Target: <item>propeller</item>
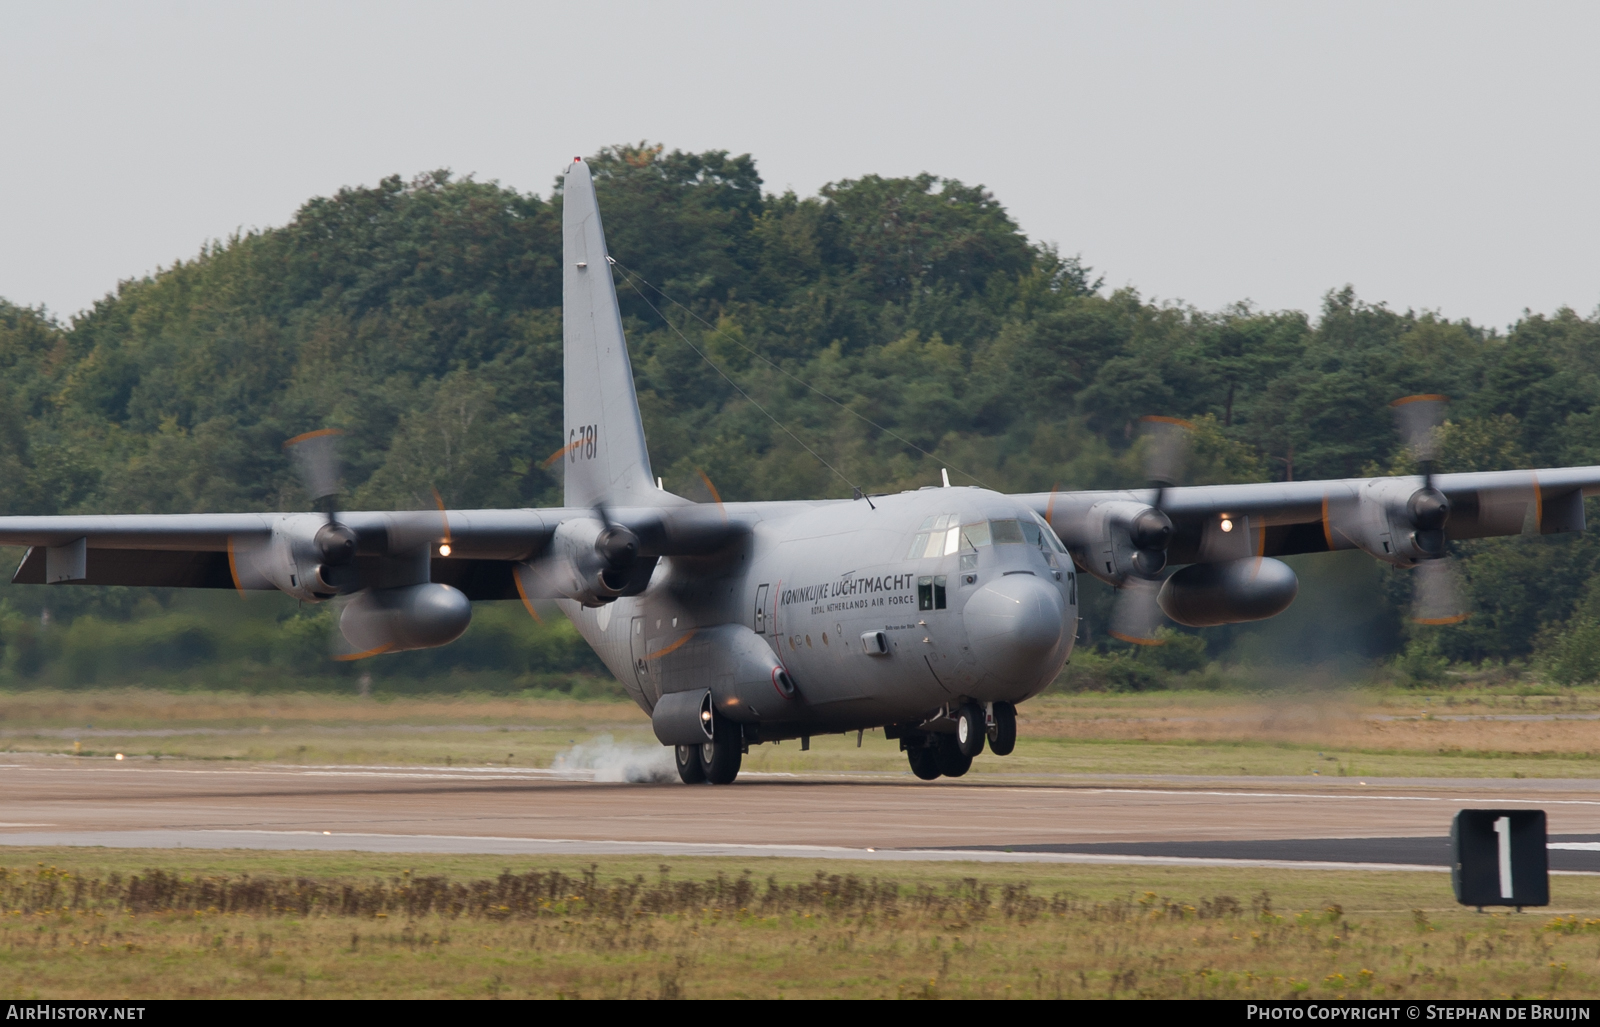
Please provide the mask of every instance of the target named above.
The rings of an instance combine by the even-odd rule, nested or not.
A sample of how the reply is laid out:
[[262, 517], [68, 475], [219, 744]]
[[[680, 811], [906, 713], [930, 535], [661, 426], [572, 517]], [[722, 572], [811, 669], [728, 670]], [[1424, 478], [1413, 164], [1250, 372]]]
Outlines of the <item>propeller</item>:
[[[1394, 565], [1414, 567], [1417, 576], [1413, 594], [1412, 619], [1418, 623], [1434, 625], [1457, 623], [1467, 618], [1467, 607], [1461, 598], [1457, 570], [1450, 559], [1445, 528], [1451, 512], [1450, 500], [1435, 486], [1436, 464], [1440, 448], [1439, 435], [1449, 400], [1445, 395], [1430, 394], [1404, 397], [1391, 403], [1402, 442], [1409, 449], [1421, 472], [1422, 484], [1418, 489], [1411, 478], [1369, 480], [1354, 490], [1329, 494], [1324, 500], [1322, 525], [1329, 550], [1359, 548]], [[1522, 516], [1522, 505], [1516, 505], [1516, 516]]]
[[314, 507], [325, 506], [326, 522], [314, 535], [312, 543], [320, 561], [316, 572], [322, 583], [336, 594], [351, 590], [358, 585], [354, 564], [358, 541], [356, 531], [338, 520], [338, 498], [342, 472], [340, 446], [344, 431], [335, 427], [304, 433], [283, 443]]
[[687, 558], [718, 553], [739, 529], [729, 523], [728, 513], [713, 483], [699, 470], [686, 498], [700, 500], [692, 505], [662, 509], [659, 523], [635, 526], [646, 535], [642, 540], [633, 528], [614, 519], [604, 501], [594, 505], [592, 518], [573, 518], [560, 523], [545, 553], [516, 567], [514, 574], [519, 596], [533, 619], [543, 621], [556, 600], [568, 599], [593, 607], [644, 592], [664, 552]]
[[647, 582], [658, 558], [644, 554], [642, 542], [631, 528], [612, 519], [604, 502], [594, 504], [594, 521], [599, 521], [599, 529], [583, 528], [583, 520], [565, 522], [559, 527], [547, 553], [518, 566], [514, 574], [520, 598], [535, 620], [544, 621], [539, 609], [558, 599], [573, 599], [590, 606], [607, 604], [623, 594], [637, 594]]
[[1468, 618], [1466, 605], [1461, 599], [1457, 573], [1449, 557], [1444, 528], [1450, 513], [1449, 499], [1434, 486], [1440, 431], [1450, 399], [1437, 393], [1405, 397], [1391, 403], [1402, 440], [1411, 451], [1422, 473], [1423, 485], [1406, 503], [1405, 513], [1414, 529], [1413, 542], [1423, 558], [1417, 562], [1412, 617], [1416, 623], [1435, 625], [1458, 623]]
[[1128, 526], [1128, 536], [1135, 550], [1132, 560], [1133, 571], [1117, 589], [1108, 633], [1125, 642], [1138, 645], [1163, 645], [1156, 632], [1166, 621], [1157, 601], [1168, 549], [1175, 529], [1163, 506], [1168, 492], [1181, 479], [1194, 427], [1190, 421], [1153, 415], [1140, 418], [1146, 477], [1154, 495], [1148, 508], [1134, 516]]

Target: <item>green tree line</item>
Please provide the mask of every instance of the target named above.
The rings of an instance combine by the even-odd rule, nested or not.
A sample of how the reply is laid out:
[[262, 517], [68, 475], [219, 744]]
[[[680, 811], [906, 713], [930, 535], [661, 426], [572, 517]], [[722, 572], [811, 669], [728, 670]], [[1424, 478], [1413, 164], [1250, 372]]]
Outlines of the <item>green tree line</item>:
[[[1330, 291], [1316, 315], [1241, 305], [1210, 312], [1107, 288], [1083, 261], [1028, 238], [985, 188], [933, 176], [839, 180], [811, 197], [766, 192], [753, 158], [641, 145], [613, 146], [592, 157], [655, 467], [674, 491], [689, 492], [703, 470], [726, 500], [802, 498], [900, 490], [951, 478], [1010, 491], [1139, 485], [1135, 419], [1150, 412], [1190, 417], [1201, 423], [1191, 482], [1332, 478], [1408, 469], [1386, 403], [1410, 392], [1453, 396], [1443, 467], [1448, 470], [1600, 463], [1600, 320], [1567, 310], [1525, 316], [1506, 331], [1360, 300], [1349, 287]], [[548, 198], [438, 171], [310, 200], [286, 226], [236, 235], [116, 290], [68, 322], [0, 300], [0, 509], [11, 514], [303, 509], [281, 441], [316, 426], [344, 427], [350, 507], [416, 506], [436, 487], [453, 507], [558, 505], [562, 485], [544, 459], [561, 444], [560, 181]], [[1600, 659], [1569, 639], [1600, 635], [1600, 597], [1587, 590], [1600, 549], [1586, 537], [1500, 539], [1457, 546], [1475, 615], [1464, 625], [1416, 635], [1403, 621], [1408, 576], [1333, 558], [1303, 563], [1302, 600], [1272, 627], [1207, 632], [1210, 654], [1388, 657], [1408, 646], [1457, 662], [1540, 660], [1571, 681], [1600, 676]], [[0, 587], [4, 680], [72, 682], [240, 665], [337, 676], [310, 638], [327, 629], [327, 613], [267, 602], [225, 611], [219, 600], [145, 590]], [[534, 625], [486, 610], [466, 640], [444, 650], [369, 661], [360, 672], [420, 682], [469, 673], [527, 681], [596, 670], [568, 627]], [[838, 470], [832, 472], [743, 397], [717, 368]]]

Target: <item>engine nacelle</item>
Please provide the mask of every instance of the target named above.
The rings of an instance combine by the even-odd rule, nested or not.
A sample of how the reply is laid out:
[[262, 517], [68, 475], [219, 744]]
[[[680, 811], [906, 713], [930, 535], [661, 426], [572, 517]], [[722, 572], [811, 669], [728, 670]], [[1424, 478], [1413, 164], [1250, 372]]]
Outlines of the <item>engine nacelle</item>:
[[471, 603], [463, 593], [446, 584], [428, 583], [393, 588], [365, 589], [348, 602], [340, 614], [339, 627], [347, 642], [360, 654], [401, 651], [442, 646], [457, 639], [471, 623]]
[[1165, 551], [1172, 537], [1173, 527], [1166, 515], [1149, 504], [1125, 500], [1114, 500], [1094, 504], [1085, 514], [1081, 534], [1066, 543], [1079, 565], [1093, 576], [1118, 587], [1131, 577], [1154, 579], [1165, 566]]
[[1359, 549], [1380, 560], [1401, 567], [1412, 567], [1420, 561], [1441, 557], [1445, 551], [1444, 526], [1450, 515], [1450, 503], [1443, 494], [1434, 489], [1424, 487], [1419, 479], [1396, 478], [1365, 481], [1350, 494], [1330, 496], [1326, 502], [1324, 527], [1331, 550]]
[[1266, 619], [1280, 613], [1291, 604], [1298, 591], [1298, 581], [1292, 569], [1280, 561], [1262, 556], [1222, 562], [1197, 564], [1181, 569], [1169, 577], [1160, 590], [1157, 600], [1162, 611], [1175, 622], [1192, 627], [1206, 627]]
[[558, 526], [552, 540], [550, 555], [561, 570], [554, 572], [562, 594], [588, 607], [599, 607], [620, 597], [639, 595], [647, 589], [658, 558], [638, 556], [638, 542], [626, 528], [608, 527], [593, 519], [569, 519]]
[[240, 586], [247, 589], [276, 588], [304, 602], [321, 602], [354, 586], [352, 559], [355, 551], [355, 535], [341, 526], [330, 525], [323, 515], [299, 514], [279, 518], [273, 523], [270, 537], [260, 539], [241, 538], [231, 541], [230, 560], [232, 573]]

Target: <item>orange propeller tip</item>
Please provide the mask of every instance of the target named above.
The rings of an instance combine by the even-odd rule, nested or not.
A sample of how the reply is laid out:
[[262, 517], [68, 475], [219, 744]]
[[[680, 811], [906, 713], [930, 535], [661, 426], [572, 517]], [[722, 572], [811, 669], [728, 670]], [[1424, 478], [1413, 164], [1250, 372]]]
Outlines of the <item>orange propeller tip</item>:
[[393, 646], [387, 643], [381, 646], [361, 652], [348, 654], [337, 654], [332, 658], [341, 662], [351, 662], [382, 654], [390, 650]]
[[1110, 629], [1107, 633], [1112, 637], [1129, 644], [1144, 646], [1158, 646], [1165, 645], [1166, 641], [1162, 639], [1134, 637], [1117, 632]]
[[714, 502], [721, 506], [722, 502], [720, 494], [703, 469], [697, 469], [697, 473], [709, 491]]
[[542, 462], [541, 467], [547, 469], [567, 455], [580, 445], [584, 443], [585, 439], [580, 439], [558, 449], [552, 453]]
[[1389, 405], [1395, 408], [1415, 402], [1449, 402], [1451, 397], [1441, 394], [1419, 394], [1405, 397], [1392, 401]]
[[300, 443], [316, 437], [336, 436], [345, 434], [344, 430], [339, 428], [326, 428], [300, 434], [286, 441], [282, 446], [286, 449]]

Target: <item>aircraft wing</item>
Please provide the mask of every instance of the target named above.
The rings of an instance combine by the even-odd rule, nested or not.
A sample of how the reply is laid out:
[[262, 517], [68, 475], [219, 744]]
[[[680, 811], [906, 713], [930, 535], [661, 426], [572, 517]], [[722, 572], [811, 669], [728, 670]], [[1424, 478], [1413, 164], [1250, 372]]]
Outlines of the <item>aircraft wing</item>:
[[1418, 555], [1408, 548], [1407, 536], [1430, 524], [1418, 494], [1430, 485], [1448, 501], [1442, 529], [1449, 540], [1584, 530], [1583, 498], [1600, 493], [1600, 466], [1438, 474], [1428, 481], [1418, 476], [1141, 489], [1116, 492], [1036, 493], [1018, 497], [1047, 518], [1065, 543], [1076, 551], [1095, 545], [1099, 536], [1115, 533], [1114, 523], [1137, 517], [1136, 509], [1159, 507], [1173, 525], [1167, 559], [1176, 565], [1244, 556], [1278, 556], [1359, 548], [1391, 563], [1409, 565]]
[[[0, 517], [0, 546], [28, 546], [12, 582], [251, 589], [280, 588], [271, 573], [241, 574], [239, 554], [282, 549], [286, 579], [296, 561], [314, 563], [317, 532], [330, 522], [320, 513], [231, 513], [227, 514], [31, 516]], [[457, 587], [471, 599], [518, 599], [514, 567], [545, 554], [562, 522], [597, 519], [596, 509], [551, 509], [339, 512], [338, 523], [353, 533], [356, 545], [354, 563], [363, 568], [362, 579], [381, 579], [379, 564], [425, 545], [432, 547], [430, 579]], [[662, 508], [619, 509], [605, 512], [608, 521], [631, 530], [645, 552], [654, 555], [693, 555], [715, 551], [748, 527], [731, 523], [715, 508], [692, 505]]]

